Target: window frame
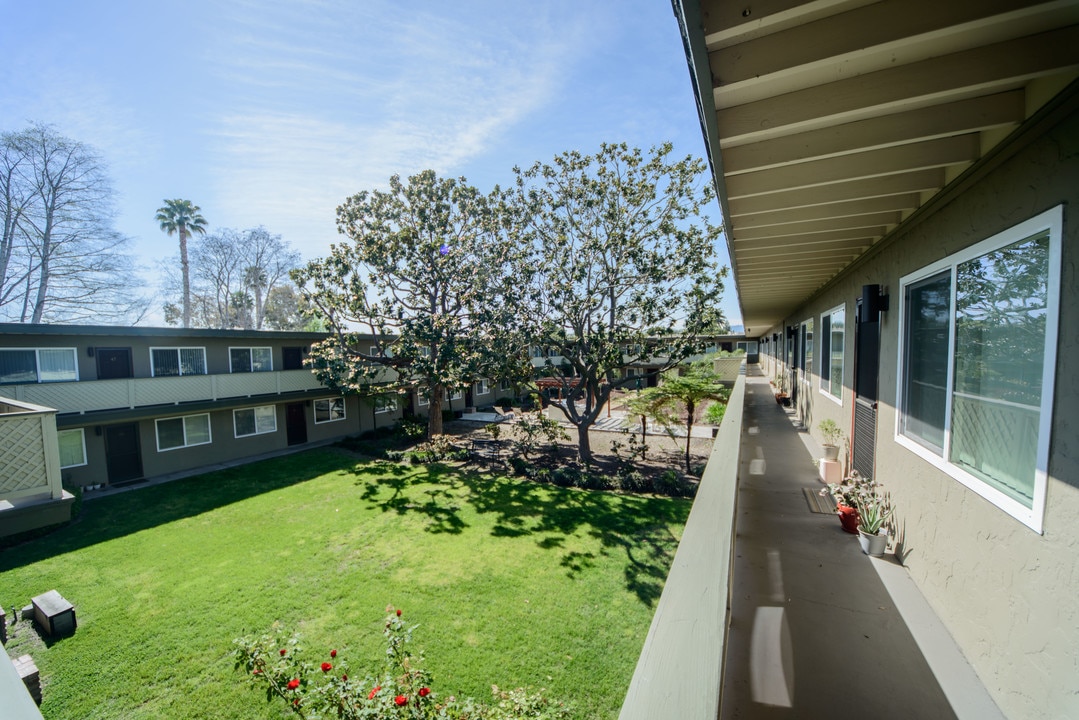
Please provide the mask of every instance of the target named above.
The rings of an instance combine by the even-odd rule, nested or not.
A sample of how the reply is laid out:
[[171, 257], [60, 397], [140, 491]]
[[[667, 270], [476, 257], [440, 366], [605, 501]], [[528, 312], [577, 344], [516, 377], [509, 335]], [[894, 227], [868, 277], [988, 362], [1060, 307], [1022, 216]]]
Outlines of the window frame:
[[[166, 452], [212, 444], [212, 426], [209, 413], [194, 413], [188, 415], [172, 416], [155, 419], [155, 441], [158, 452]], [[181, 425], [183, 429], [184, 444], [175, 447], [163, 448], [161, 446], [159, 425], [162, 422], [178, 419], [182, 421]], [[187, 436], [187, 418], [193, 418], [196, 417], [206, 417], [207, 438], [206, 442], [189, 443]]]
[[[846, 302], [822, 312], [819, 318], [820, 326], [820, 340], [818, 344], [819, 352], [818, 376], [819, 380], [817, 389], [819, 394], [843, 407], [843, 376], [846, 372], [847, 336], [847, 313]], [[834, 316], [840, 312], [844, 313], [843, 324], [843, 351], [839, 382], [841, 394], [837, 397], [831, 393], [831, 342], [834, 323]], [[825, 318], [827, 318], [828, 329], [825, 333]], [[829, 373], [825, 375], [826, 365]]]
[[[1039, 534], [1043, 533], [1051, 438], [1056, 365], [1058, 348], [1063, 232], [1063, 205], [1055, 207], [902, 277], [899, 282], [900, 313], [898, 334], [895, 425], [893, 430], [895, 442], [913, 453]], [[956, 316], [957, 269], [960, 265], [1043, 232], [1048, 232], [1049, 251], [1047, 260], [1045, 345], [1042, 363], [1041, 398], [1032, 500], [1030, 508], [950, 461], [952, 422], [952, 400], [955, 389]], [[944, 428], [944, 443], [940, 454], [902, 433], [902, 424], [905, 416], [904, 395], [906, 333], [908, 328], [905, 300], [908, 287], [944, 271], [950, 274], [948, 360]]]
[[[274, 368], [273, 357], [273, 350], [272, 346], [228, 346], [229, 370], [230, 374], [237, 373], [248, 373], [273, 372]], [[252, 370], [237, 370], [233, 369], [232, 352], [235, 350], [246, 350], [249, 354], [249, 364]], [[269, 352], [270, 360], [270, 367], [265, 370], [254, 370], [253, 350], [265, 350]]]
[[[262, 405], [243, 408], [237, 408], [233, 410], [233, 419], [234, 439], [245, 438], [260, 435], [275, 433], [277, 430], [277, 411], [275, 405]], [[255, 431], [251, 433], [240, 434], [236, 423], [237, 413], [251, 411], [253, 416]], [[273, 412], [273, 420], [274, 428], [267, 430], [259, 430], [256, 411], [264, 408], [270, 408]]]
[[427, 397], [425, 393], [421, 391], [416, 391], [417, 401], [417, 407], [426, 407], [430, 405], [430, 401]]
[[59, 450], [60, 436], [73, 433], [79, 433], [82, 456], [82, 462], [69, 465], [63, 465], [61, 458], [60, 470], [78, 467], [82, 467], [88, 465], [85, 438], [85, 432], [84, 428], [72, 428], [74, 429], [57, 430], [57, 438], [58, 448]]
[[[209, 370], [206, 350], [206, 346], [150, 346], [149, 351], [151, 377], [179, 377], [205, 375], [209, 375]], [[176, 375], [157, 375], [154, 359], [154, 352], [160, 350], [170, 350], [175, 351], [179, 373]], [[202, 362], [205, 372], [201, 373], [184, 373], [180, 353], [181, 350], [199, 350], [202, 354]]]
[[383, 399], [379, 396], [375, 396], [374, 401], [374, 414], [382, 414], [396, 411], [398, 409], [396, 396], [390, 397]]
[[[313, 417], [313, 421], [315, 425], [325, 424], [347, 420], [347, 404], [344, 397], [317, 398], [312, 402]], [[318, 417], [318, 409], [319, 403], [327, 403], [327, 419], [319, 421]], [[332, 416], [332, 402], [341, 402], [341, 416], [336, 418]]]
[[486, 378], [480, 378], [474, 382], [473, 388], [474, 392], [477, 397], [490, 394], [491, 390], [489, 380]]
[[[34, 352], [35, 376], [34, 384], [40, 384], [66, 382], [76, 382], [80, 380], [78, 356], [78, 349], [74, 347], [2, 347], [0, 352]], [[40, 356], [41, 351], [67, 351], [71, 353], [74, 369], [74, 378], [51, 380], [42, 379], [41, 361]], [[18, 381], [14, 382], [0, 382], [0, 385], [10, 385], [31, 384], [27, 382]]]

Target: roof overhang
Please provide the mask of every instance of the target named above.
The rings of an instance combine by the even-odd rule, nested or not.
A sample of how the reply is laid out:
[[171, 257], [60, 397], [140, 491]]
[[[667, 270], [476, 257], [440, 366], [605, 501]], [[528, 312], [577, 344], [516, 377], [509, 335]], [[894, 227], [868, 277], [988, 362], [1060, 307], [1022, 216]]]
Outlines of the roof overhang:
[[887, 237], [1079, 76], [1079, 2], [1014, 0], [770, 0], [738, 4], [713, 0], [673, 0], [682, 30], [712, 170], [723, 213], [724, 229], [747, 335], [762, 336], [861, 256]]

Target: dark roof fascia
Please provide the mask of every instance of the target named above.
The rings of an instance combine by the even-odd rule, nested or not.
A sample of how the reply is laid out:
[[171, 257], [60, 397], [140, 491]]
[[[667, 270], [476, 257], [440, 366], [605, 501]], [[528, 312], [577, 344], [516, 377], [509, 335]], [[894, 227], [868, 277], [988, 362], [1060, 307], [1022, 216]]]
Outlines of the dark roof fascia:
[[109, 424], [137, 420], [178, 416], [201, 412], [294, 402], [326, 397], [336, 397], [341, 394], [326, 388], [268, 395], [237, 397], [214, 400], [196, 401], [173, 404], [164, 404], [78, 413], [56, 414], [56, 424], [58, 429], [74, 428], [100, 424]]
[[330, 337], [330, 333], [299, 331], [231, 330], [196, 328], [133, 327], [127, 326], [81, 325], [48, 324], [0, 323], [0, 334], [66, 336], [161, 337], [249, 338], [320, 341]]

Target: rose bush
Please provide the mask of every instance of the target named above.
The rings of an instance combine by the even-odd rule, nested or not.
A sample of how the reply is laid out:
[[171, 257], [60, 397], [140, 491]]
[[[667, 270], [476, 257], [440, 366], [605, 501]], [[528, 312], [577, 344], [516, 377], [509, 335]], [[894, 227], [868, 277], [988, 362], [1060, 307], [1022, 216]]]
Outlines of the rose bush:
[[[469, 698], [442, 697], [431, 689], [431, 676], [422, 667], [422, 654], [410, 655], [406, 649], [416, 626], [408, 627], [403, 620], [401, 610], [389, 606], [383, 632], [387, 643], [385, 666], [380, 673], [369, 674], [361, 680], [351, 680], [347, 661], [340, 657], [337, 649], [329, 649], [320, 657], [310, 661], [304, 659], [307, 652], [296, 635], [284, 641], [279, 633], [256, 638], [244, 637], [236, 640], [236, 669], [244, 671], [253, 682], [266, 685], [266, 702], [284, 701], [288, 709], [305, 720], [339, 719], [400, 720], [562, 720], [571, 717], [566, 706], [522, 689], [503, 691], [492, 685], [494, 702], [488, 706]], [[329, 673], [336, 666], [325, 660], [326, 656], [334, 658], [340, 677]]]

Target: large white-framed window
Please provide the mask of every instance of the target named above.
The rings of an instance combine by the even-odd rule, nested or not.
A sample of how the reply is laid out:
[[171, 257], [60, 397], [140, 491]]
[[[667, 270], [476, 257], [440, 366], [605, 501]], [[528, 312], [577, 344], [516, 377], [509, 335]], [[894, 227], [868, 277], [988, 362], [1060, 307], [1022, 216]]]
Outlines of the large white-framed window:
[[420, 407], [425, 407], [430, 405], [430, 401], [427, 396], [425, 391], [419, 390], [417, 393], [417, 405]]
[[1039, 533], [1043, 528], [1058, 328], [1063, 209], [1059, 206], [899, 280], [902, 303], [895, 440]]
[[512, 389], [512, 383], [508, 380], [501, 380], [499, 383], [499, 391], [507, 391]]
[[393, 396], [377, 396], [374, 398], [375, 406], [374, 412], [378, 414], [391, 412], [397, 410], [397, 398]]
[[463, 396], [463, 391], [459, 389], [454, 390], [452, 394], [447, 390], [444, 395], [444, 399], [448, 402], [455, 400], [460, 400]]
[[79, 380], [75, 348], [2, 348], [0, 352], [0, 384], [63, 382]]
[[814, 318], [809, 318], [801, 323], [800, 331], [801, 333], [801, 349], [800, 368], [802, 371], [804, 381], [809, 382], [809, 376], [813, 373], [814, 357]]
[[230, 373], [256, 372], [269, 372], [273, 370], [272, 351], [271, 347], [229, 347]]
[[63, 430], [57, 432], [57, 437], [59, 449], [60, 467], [64, 469], [87, 465], [84, 431], [81, 427], [77, 429]]
[[341, 421], [346, 419], [346, 414], [344, 398], [324, 398], [314, 400], [314, 420], [315, 424], [319, 424], [331, 422]]
[[212, 442], [209, 414], [198, 414], [183, 416], [157, 419], [155, 423], [157, 446], [159, 452], [207, 444]]
[[205, 347], [150, 347], [151, 375], [155, 377], [169, 376], [200, 375], [207, 373]]
[[238, 438], [262, 434], [272, 433], [276, 431], [276, 409], [273, 405], [236, 409], [233, 412], [234, 430], [234, 437]]
[[490, 391], [489, 381], [485, 378], [481, 378], [474, 383], [474, 391], [477, 396], [487, 395]]
[[841, 305], [824, 312], [821, 316], [820, 343], [820, 358], [819, 387], [821, 394], [842, 405], [845, 346], [845, 305]]

